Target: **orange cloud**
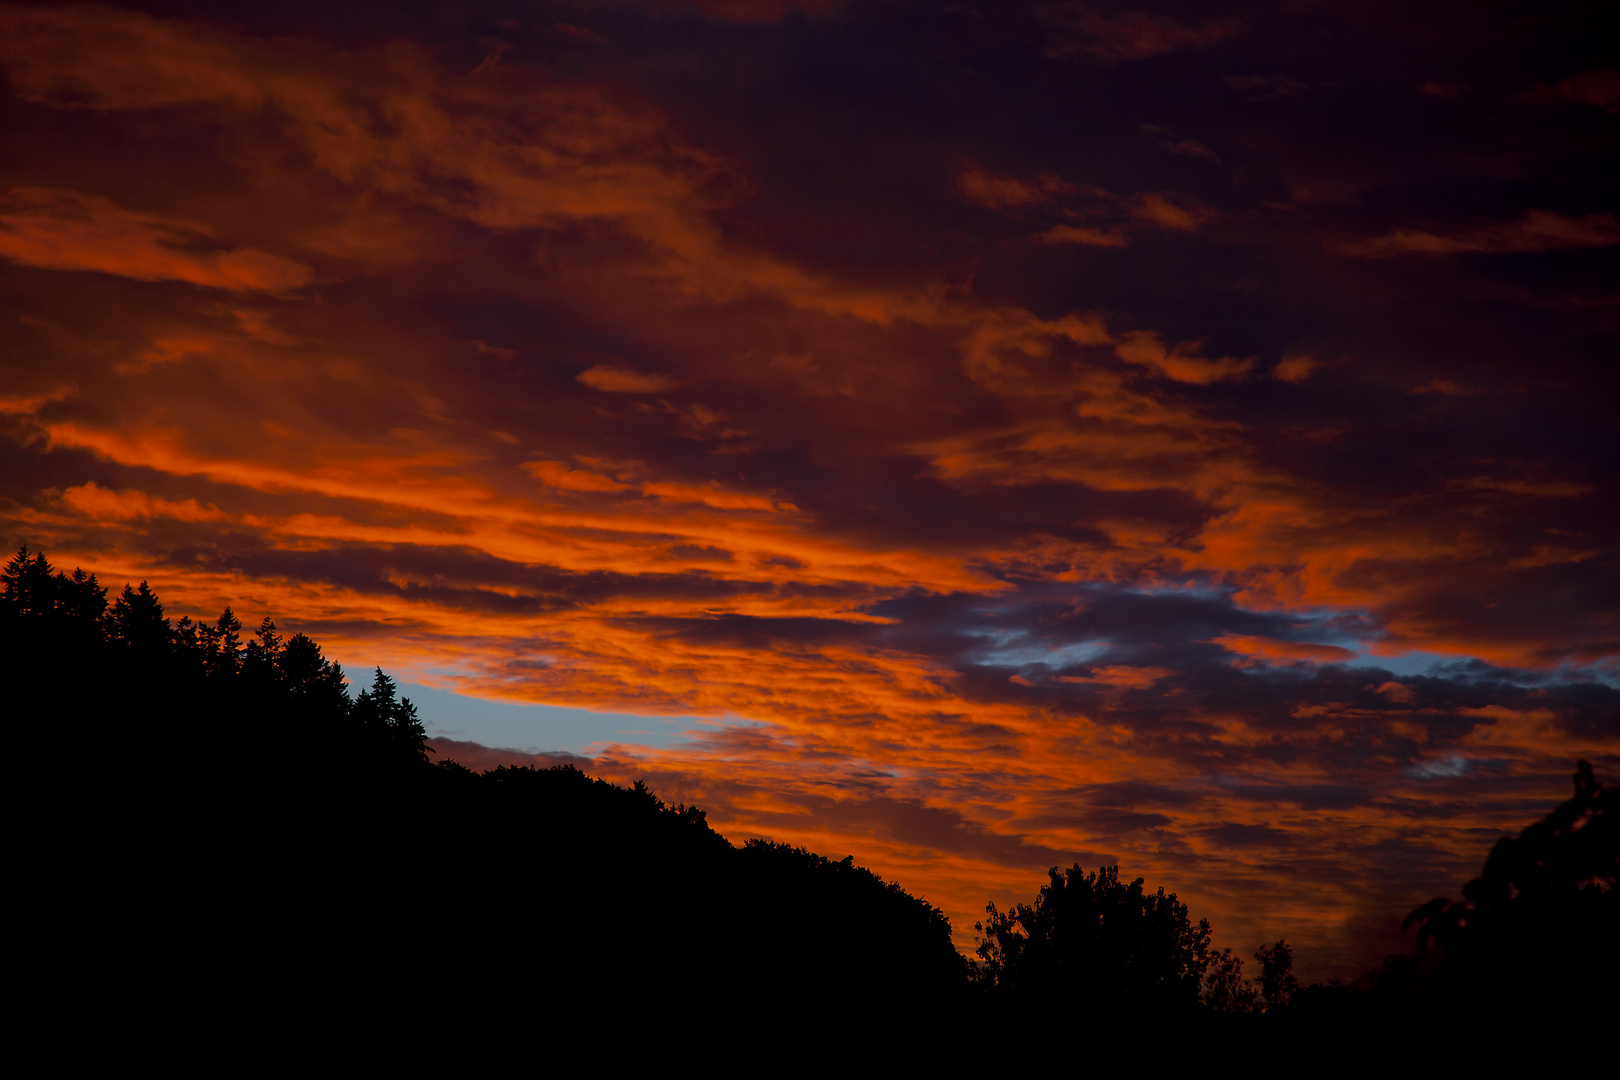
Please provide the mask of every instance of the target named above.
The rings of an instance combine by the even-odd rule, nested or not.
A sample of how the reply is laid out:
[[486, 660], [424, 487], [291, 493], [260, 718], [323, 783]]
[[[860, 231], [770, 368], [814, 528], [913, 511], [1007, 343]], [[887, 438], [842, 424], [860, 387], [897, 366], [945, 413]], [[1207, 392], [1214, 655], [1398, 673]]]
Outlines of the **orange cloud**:
[[1213, 212], [1203, 207], [1179, 205], [1158, 194], [1148, 193], [1137, 196], [1136, 204], [1131, 209], [1132, 216], [1159, 227], [1175, 231], [1194, 232], [1214, 217]]
[[1316, 663], [1335, 663], [1354, 659], [1357, 653], [1342, 647], [1235, 634], [1224, 634], [1212, 640], [1229, 651], [1247, 657], [1269, 661], [1308, 661]]
[[1296, 354], [1283, 358], [1273, 370], [1274, 377], [1283, 381], [1297, 384], [1305, 381], [1315, 369], [1321, 366], [1321, 362], [1307, 354]]
[[1173, 674], [1172, 670], [1164, 668], [1117, 665], [1108, 665], [1093, 669], [1091, 676], [1059, 676], [1061, 682], [1081, 684], [1092, 683], [1127, 689], [1144, 689]]
[[625, 393], [656, 393], [673, 389], [678, 383], [671, 375], [655, 373], [642, 373], [607, 365], [597, 365], [580, 373], [576, 378], [581, 384], [606, 392]]
[[1223, 380], [1241, 378], [1253, 367], [1254, 359], [1238, 359], [1227, 357], [1208, 359], [1196, 355], [1201, 343], [1182, 342], [1166, 350], [1156, 333], [1144, 331], [1133, 331], [1126, 334], [1114, 350], [1122, 359], [1152, 369], [1169, 378], [1181, 382], [1202, 385]]
[[72, 191], [19, 186], [0, 198], [0, 255], [22, 264], [51, 270], [94, 271], [145, 281], [171, 280], [234, 291], [284, 292], [307, 284], [312, 277], [309, 268], [288, 259], [248, 248], [224, 251], [196, 250], [206, 242], [209, 230], [192, 223], [124, 210], [105, 198]]
[[630, 486], [598, 473], [577, 469], [571, 469], [560, 461], [532, 461], [523, 464], [523, 469], [548, 486], [561, 490], [583, 492], [614, 492], [628, 490]]
[[641, 485], [641, 490], [647, 495], [670, 502], [699, 504], [725, 510], [755, 510], [768, 512], [789, 511], [795, 509], [790, 503], [779, 504], [764, 496], [724, 491], [717, 485], [704, 486], [667, 482], [649, 482]]
[[1075, 189], [1052, 174], [1042, 174], [1032, 183], [1021, 181], [1011, 177], [994, 176], [976, 164], [968, 163], [956, 174], [955, 183], [958, 191], [973, 203], [991, 209], [1011, 208], [1046, 201], [1056, 195], [1071, 192]]
[[195, 498], [178, 502], [152, 497], [142, 492], [130, 490], [110, 491], [91, 482], [64, 490], [60, 500], [64, 506], [90, 519], [122, 521], [141, 518], [162, 517], [191, 522], [217, 521], [226, 516], [215, 507], [202, 507]]

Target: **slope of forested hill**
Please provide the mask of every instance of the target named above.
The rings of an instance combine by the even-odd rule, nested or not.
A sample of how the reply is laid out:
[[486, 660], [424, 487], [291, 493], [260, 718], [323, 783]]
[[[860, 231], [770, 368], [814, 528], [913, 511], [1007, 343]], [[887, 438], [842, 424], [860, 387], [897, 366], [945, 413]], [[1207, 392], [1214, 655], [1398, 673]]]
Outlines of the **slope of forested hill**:
[[966, 969], [942, 912], [856, 865], [756, 839], [736, 849], [694, 808], [665, 805], [643, 785], [623, 789], [565, 766], [471, 772], [452, 762], [432, 763], [416, 712], [382, 671], [351, 701], [342, 671], [304, 634], [282, 639], [269, 619], [249, 638], [228, 609], [212, 625], [169, 620], [144, 582], [110, 603], [93, 575], [57, 573], [42, 556], [22, 553], [5, 570], [0, 633], [10, 725], [57, 767], [35, 787], [33, 853], [53, 871], [40, 875], [38, 898], [51, 908], [74, 910], [100, 946], [147, 970], [231, 983], [242, 977], [299, 978], [319, 993], [390, 993], [509, 1002], [533, 995], [537, 979], [551, 991], [613, 1000], [645, 993], [685, 995], [692, 1000], [924, 1000], [966, 991]]

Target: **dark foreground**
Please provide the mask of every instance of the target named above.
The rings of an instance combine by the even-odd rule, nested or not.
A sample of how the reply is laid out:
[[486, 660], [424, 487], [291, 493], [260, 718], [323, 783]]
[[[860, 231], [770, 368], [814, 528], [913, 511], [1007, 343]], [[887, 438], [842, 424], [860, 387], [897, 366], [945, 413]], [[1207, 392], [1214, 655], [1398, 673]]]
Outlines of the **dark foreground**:
[[670, 1056], [769, 1046], [759, 1064], [794, 1072], [827, 1068], [862, 1046], [911, 1063], [1044, 1065], [1089, 1054], [1151, 1063], [1243, 1044], [1321, 1068], [1400, 1053], [1438, 1060], [1521, 1050], [1599, 1060], [1612, 1053], [1620, 948], [1614, 796], [1582, 764], [1574, 798], [1497, 850], [1460, 900], [1435, 901], [1413, 913], [1422, 953], [1393, 957], [1361, 988], [1294, 985], [1286, 943], [1262, 951], [1254, 983], [1175, 899], [1104, 870], [1056, 872], [1031, 904], [988, 914], [976, 963], [957, 954], [943, 913], [861, 867], [759, 839], [734, 848], [695, 807], [667, 806], [641, 784], [624, 790], [568, 767], [475, 772], [429, 758], [416, 712], [381, 671], [355, 701], [340, 670], [303, 634], [283, 640], [268, 621], [249, 639], [228, 611], [212, 626], [170, 621], [143, 583], [110, 604], [93, 575], [64, 575], [25, 551], [7, 565], [0, 597], [0, 672], [12, 740], [14, 845], [24, 929], [17, 946], [35, 1013], [50, 1022], [112, 1023], [144, 1048], [257, 1043], [268, 1060], [314, 1040], [373, 1040], [376, 1055], [486, 1053], [513, 1040]]

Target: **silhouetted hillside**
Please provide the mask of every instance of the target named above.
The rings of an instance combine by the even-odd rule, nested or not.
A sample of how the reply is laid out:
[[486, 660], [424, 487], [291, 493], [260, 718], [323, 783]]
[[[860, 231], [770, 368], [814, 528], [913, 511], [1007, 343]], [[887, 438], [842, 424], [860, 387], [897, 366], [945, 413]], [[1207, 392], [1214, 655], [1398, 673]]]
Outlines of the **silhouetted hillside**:
[[222, 984], [288, 982], [313, 1000], [373, 999], [378, 991], [504, 1011], [535, 998], [537, 980], [553, 993], [639, 1011], [658, 995], [711, 1004], [906, 1002], [919, 1006], [966, 991], [966, 971], [943, 913], [855, 864], [756, 839], [738, 850], [709, 826], [701, 809], [666, 805], [640, 783], [623, 789], [565, 766], [472, 772], [452, 762], [431, 763], [415, 710], [380, 669], [356, 700], [346, 694], [344, 673], [304, 634], [283, 640], [269, 619], [247, 640], [229, 609], [212, 626], [170, 621], [146, 584], [126, 589], [111, 606], [93, 575], [64, 575], [25, 549], [6, 567], [0, 599], [0, 653], [14, 725], [56, 755], [79, 755], [35, 786], [35, 811], [49, 826], [34, 833], [42, 905], [75, 910], [93, 951], [168, 977]]
[[1032, 903], [986, 912], [976, 966], [957, 954], [943, 913], [856, 864], [757, 839], [735, 848], [693, 807], [667, 805], [641, 783], [623, 789], [568, 766], [471, 771], [451, 761], [432, 762], [417, 711], [382, 670], [352, 699], [343, 672], [304, 634], [283, 639], [268, 618], [249, 638], [228, 608], [214, 623], [171, 622], [147, 585], [127, 586], [111, 605], [93, 574], [62, 574], [24, 548], [0, 574], [0, 670], [14, 759], [37, 766], [16, 783], [21, 902], [57, 952], [41, 976], [61, 994], [87, 994], [84, 972], [111, 998], [158, 994], [213, 1015], [272, 997], [312, 1025], [355, 1016], [398, 1025], [426, 1002], [442, 1014], [519, 1023], [539, 1007], [610, 1017], [837, 1014], [884, 1023], [1015, 1025], [1105, 1034], [1173, 1027], [1182, 1040], [1217, 1033], [1262, 1039], [1339, 1040], [1437, 1023], [1472, 1030], [1549, 1015], [1592, 1018], [1614, 1007], [1619, 963], [1614, 798], [1582, 761], [1573, 798], [1515, 839], [1503, 839], [1459, 901], [1437, 900], [1414, 912], [1428, 954], [1392, 956], [1363, 988], [1296, 985], [1286, 941], [1259, 949], [1254, 981], [1231, 950], [1211, 951], [1208, 921], [1195, 922], [1175, 896], [1120, 879], [1117, 867], [1055, 869]]

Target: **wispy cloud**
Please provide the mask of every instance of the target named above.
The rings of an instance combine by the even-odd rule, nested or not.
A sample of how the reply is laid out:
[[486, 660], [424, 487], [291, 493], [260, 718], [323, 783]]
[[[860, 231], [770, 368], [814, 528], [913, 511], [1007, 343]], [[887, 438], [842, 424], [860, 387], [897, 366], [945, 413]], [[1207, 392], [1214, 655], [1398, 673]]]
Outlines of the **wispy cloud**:
[[1050, 173], [1044, 173], [1029, 181], [991, 174], [976, 164], [968, 163], [957, 173], [955, 182], [958, 191], [971, 202], [990, 209], [1016, 207], [1048, 201], [1055, 196], [1072, 193], [1076, 188]]
[[309, 283], [311, 269], [295, 261], [251, 248], [222, 249], [211, 240], [210, 229], [184, 220], [129, 211], [102, 197], [66, 190], [18, 187], [0, 196], [0, 256], [25, 265], [54, 270], [99, 272], [145, 281], [177, 281], [233, 291], [283, 292]]
[[1357, 258], [1381, 258], [1404, 254], [1451, 254], [1484, 253], [1497, 254], [1526, 253], [1608, 246], [1620, 243], [1620, 223], [1613, 215], [1597, 214], [1575, 217], [1542, 210], [1529, 210], [1520, 220], [1438, 229], [1397, 229], [1376, 237], [1336, 240], [1329, 247], [1334, 253]]

